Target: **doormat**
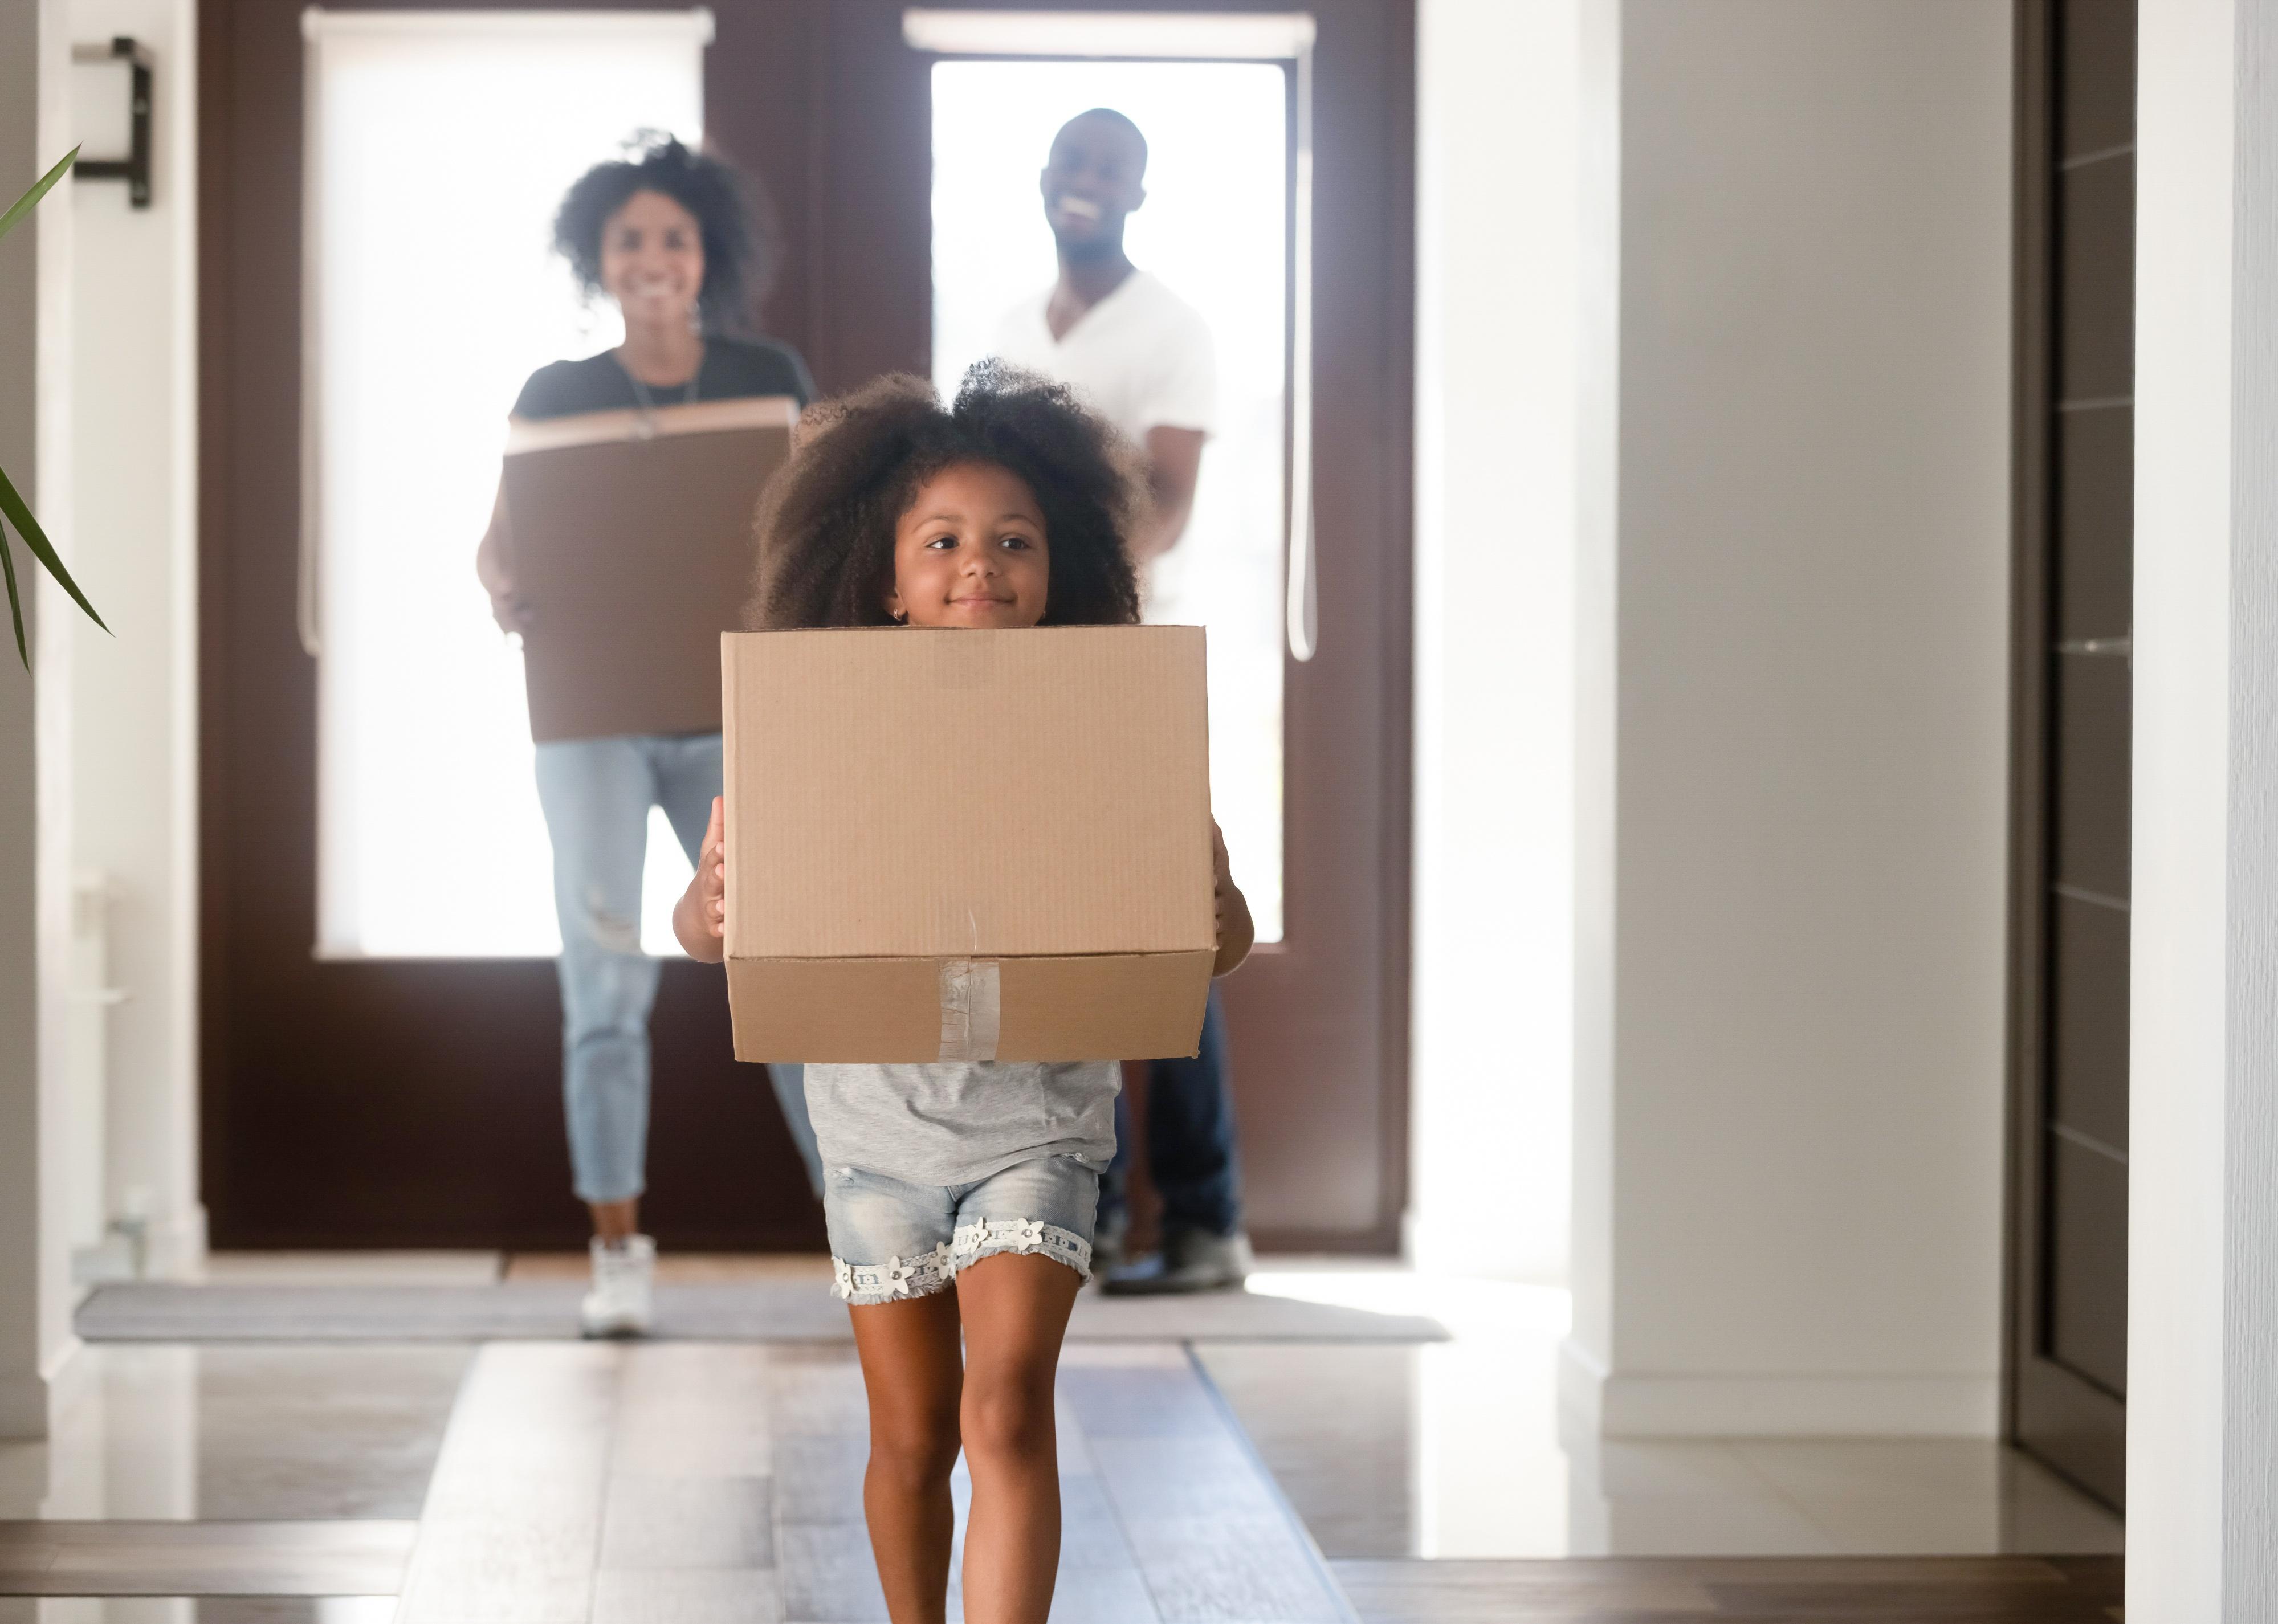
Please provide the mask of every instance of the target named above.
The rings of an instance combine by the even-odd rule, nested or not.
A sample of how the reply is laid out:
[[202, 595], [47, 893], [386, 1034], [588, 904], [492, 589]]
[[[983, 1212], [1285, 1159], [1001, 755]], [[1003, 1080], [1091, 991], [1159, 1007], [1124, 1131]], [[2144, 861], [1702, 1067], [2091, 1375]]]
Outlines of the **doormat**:
[[[78, 1309], [74, 1328], [82, 1339], [97, 1342], [342, 1341], [470, 1341], [577, 1338], [584, 1282], [565, 1280], [437, 1286], [114, 1284], [97, 1288]], [[1448, 1331], [1435, 1320], [1243, 1292], [1150, 1298], [1109, 1298], [1088, 1290], [1078, 1300], [1068, 1334], [1072, 1341], [1417, 1343], [1447, 1340]], [[821, 1280], [658, 1285], [652, 1338], [714, 1341], [837, 1342], [852, 1340], [846, 1309]]]

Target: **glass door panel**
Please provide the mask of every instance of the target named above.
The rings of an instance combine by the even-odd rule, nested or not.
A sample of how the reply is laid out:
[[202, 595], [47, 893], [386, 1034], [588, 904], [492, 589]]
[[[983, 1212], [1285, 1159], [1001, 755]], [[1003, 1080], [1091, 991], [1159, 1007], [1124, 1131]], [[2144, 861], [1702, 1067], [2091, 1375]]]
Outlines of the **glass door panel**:
[[1148, 140], [1147, 202], [1129, 218], [1126, 251], [1204, 316], [1212, 335], [1218, 378], [1214, 430], [1204, 449], [1191, 521], [1175, 549], [1155, 562], [1148, 583], [1147, 619], [1208, 628], [1213, 805], [1265, 943], [1283, 938], [1283, 578], [1288, 378], [1288, 78], [1276, 63], [956, 59], [931, 66], [934, 374], [945, 394], [970, 363], [987, 355], [1005, 313], [1051, 282], [1057, 262], [1036, 181], [1055, 133], [1088, 108], [1111, 107], [1134, 120]]
[[[587, 15], [311, 12], [307, 278], [312, 317], [302, 615], [303, 640], [319, 660], [319, 953], [327, 958], [550, 956], [558, 951], [548, 842], [536, 796], [519, 642], [501, 637], [472, 571], [473, 551], [491, 516], [508, 407], [535, 367], [613, 346], [621, 336], [614, 309], [585, 304], [550, 246], [552, 214], [572, 179], [643, 129], [701, 139], [703, 50], [709, 20], [689, 11]], [[651, 831], [643, 938], [651, 952], [674, 952], [669, 913], [689, 868], [659, 812]]]

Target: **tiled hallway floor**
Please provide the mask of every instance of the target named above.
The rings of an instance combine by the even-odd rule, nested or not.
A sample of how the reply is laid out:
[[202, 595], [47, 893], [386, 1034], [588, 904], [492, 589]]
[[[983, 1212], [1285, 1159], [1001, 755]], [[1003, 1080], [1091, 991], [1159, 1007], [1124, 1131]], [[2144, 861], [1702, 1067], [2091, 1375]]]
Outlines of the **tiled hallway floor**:
[[347, 1345], [116, 1346], [83, 1347], [75, 1359], [58, 1435], [44, 1445], [0, 1443], [0, 1519], [288, 1521], [325, 1519], [401, 1521], [417, 1519], [456, 1397], [477, 1350], [459, 1344], [388, 1346]]
[[[1558, 1437], [1553, 1378], [1563, 1294], [1520, 1285], [1433, 1280], [1399, 1271], [1282, 1266], [1258, 1277], [1257, 1290], [1441, 1319], [1455, 1338], [1437, 1345], [1071, 1344], [1060, 1393], [1068, 1536], [1057, 1620], [1125, 1624], [1485, 1624], [1507, 1619], [1647, 1621], [1955, 1616], [2108, 1622], [2118, 1597], [2119, 1521], [2022, 1458], [1978, 1440], [1594, 1444]], [[863, 1415], [859, 1372], [844, 1346], [525, 1343], [107, 1345], [83, 1350], [61, 1434], [50, 1445], [0, 1445], [0, 1624], [872, 1624], [884, 1618], [859, 1518]], [[353, 1265], [400, 1285], [496, 1277], [504, 1260], [406, 1256]], [[238, 1259], [218, 1273], [324, 1281], [313, 1261]], [[734, 1262], [688, 1260], [681, 1267], [732, 1280]]]
[[1556, 1350], [1568, 1328], [1564, 1292], [1516, 1283], [1433, 1278], [1403, 1270], [1281, 1266], [1253, 1277], [1253, 1289], [1439, 1319], [1454, 1338], [1433, 1345], [1275, 1346], [1210, 1344], [1196, 1353], [1325, 1553], [1332, 1559], [2116, 1554], [2123, 1548], [2121, 1520], [2031, 1460], [1989, 1439], [1602, 1440], [1563, 1430], [1556, 1403]]
[[[0, 1596], [77, 1597], [208, 1594], [395, 1598], [396, 1624], [882, 1624], [887, 1616], [872, 1567], [859, 1492], [868, 1440], [860, 1376], [850, 1350], [836, 1346], [517, 1342], [465, 1348], [90, 1348], [95, 1380], [54, 1446], [0, 1445]], [[1339, 1624], [1349, 1616], [1320, 1559], [1186, 1351], [1175, 1346], [1071, 1345], [1063, 1357], [1059, 1422], [1065, 1525], [1059, 1617], [1077, 1624], [1154, 1624], [1173, 1620]], [[352, 1608], [337, 1620], [319, 1609], [310, 1624], [371, 1624]], [[80, 1616], [66, 1608], [36, 1614], [42, 1624]], [[293, 1518], [279, 1506], [329, 1507]], [[265, 1390], [272, 1407], [242, 1402]]]

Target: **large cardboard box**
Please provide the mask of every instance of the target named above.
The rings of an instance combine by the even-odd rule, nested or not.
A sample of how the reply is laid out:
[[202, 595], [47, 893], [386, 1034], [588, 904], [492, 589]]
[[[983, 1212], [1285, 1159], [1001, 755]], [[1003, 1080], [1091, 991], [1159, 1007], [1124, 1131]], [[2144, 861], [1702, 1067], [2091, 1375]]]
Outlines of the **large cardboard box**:
[[503, 474], [511, 568], [519, 591], [536, 608], [524, 648], [531, 736], [539, 742], [638, 733], [710, 732], [721, 727], [717, 636], [738, 626], [753, 583], [754, 511], [761, 488], [787, 457], [798, 405], [787, 398], [751, 398], [517, 423], [510, 433]]
[[1196, 1053], [1215, 951], [1204, 635], [1196, 627], [1114, 627], [988, 631], [893, 629], [729, 634], [722, 641], [726, 746], [727, 971], [738, 1058], [756, 1061], [1083, 1060], [1166, 1057]]

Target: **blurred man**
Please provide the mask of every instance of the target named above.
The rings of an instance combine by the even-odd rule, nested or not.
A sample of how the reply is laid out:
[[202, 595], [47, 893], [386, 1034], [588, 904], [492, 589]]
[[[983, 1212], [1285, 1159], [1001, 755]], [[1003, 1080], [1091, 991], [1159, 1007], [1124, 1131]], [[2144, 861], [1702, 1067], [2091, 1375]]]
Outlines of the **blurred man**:
[[1187, 526], [1213, 405], [1215, 374], [1212, 337], [1201, 316], [1158, 278], [1133, 265], [1124, 251], [1125, 219], [1143, 203], [1147, 145], [1135, 124], [1120, 113], [1099, 108], [1077, 116], [1059, 132], [1039, 180], [1046, 217], [1058, 245], [1059, 275], [1053, 285], [1016, 305], [999, 324], [995, 353], [1017, 365], [1069, 384], [1145, 451], [1155, 505], [1151, 522], [1135, 542], [1141, 567], [1175, 545]]
[[[1133, 545], [1141, 570], [1177, 544], [1188, 525], [1214, 402], [1215, 370], [1212, 335], [1200, 315], [1155, 277], [1135, 267], [1124, 251], [1125, 222], [1145, 201], [1146, 141], [1130, 118], [1097, 108], [1072, 118], [1057, 134], [1039, 180], [1043, 203], [1059, 252], [1055, 283], [1009, 310], [999, 325], [994, 353], [1016, 365], [1068, 384], [1143, 450], [1154, 507]], [[1120, 1263], [1130, 1133], [1120, 1132], [1117, 1169], [1104, 1184], [1098, 1227], [1106, 1291], [1121, 1292], [1198, 1291], [1241, 1286], [1250, 1266], [1250, 1249], [1242, 1225], [1222, 1010], [1212, 987], [1197, 1058], [1150, 1064], [1146, 1132], [1151, 1177], [1163, 1201], [1163, 1248], [1158, 1257]]]

